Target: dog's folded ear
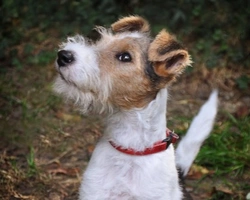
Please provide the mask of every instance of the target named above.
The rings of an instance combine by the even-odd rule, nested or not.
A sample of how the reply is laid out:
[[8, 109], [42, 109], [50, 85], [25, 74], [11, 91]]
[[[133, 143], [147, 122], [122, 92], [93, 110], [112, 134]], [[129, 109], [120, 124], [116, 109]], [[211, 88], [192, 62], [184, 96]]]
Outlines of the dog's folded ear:
[[168, 78], [168, 80], [174, 79], [177, 75], [178, 75], [184, 70], [186, 66], [190, 65], [191, 63], [190, 57], [188, 53], [181, 44], [176, 41], [175, 37], [169, 34], [166, 30], [162, 30], [156, 37], [150, 45], [149, 47], [148, 54], [148, 58], [151, 63], [152, 63], [154, 72], [159, 76], [164, 78]]
[[137, 16], [128, 16], [130, 17], [126, 17], [122, 18], [116, 22], [111, 25], [111, 28], [114, 33], [131, 32], [137, 31], [138, 32], [149, 32], [149, 25], [147, 21], [141, 17]]

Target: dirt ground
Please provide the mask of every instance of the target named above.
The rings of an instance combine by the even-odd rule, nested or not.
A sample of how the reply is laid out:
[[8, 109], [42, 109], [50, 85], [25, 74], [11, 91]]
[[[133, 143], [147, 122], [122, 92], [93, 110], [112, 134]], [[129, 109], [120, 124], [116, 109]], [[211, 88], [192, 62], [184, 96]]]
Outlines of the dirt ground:
[[[69, 103], [65, 102], [53, 94], [51, 87], [55, 74], [53, 63], [46, 66], [25, 66], [19, 69], [15, 68], [8, 68], [1, 74], [1, 85], [0, 104], [1, 108], [0, 121], [0, 200], [24, 199], [35, 200], [69, 200], [77, 199], [79, 184], [81, 180], [81, 176], [87, 164], [96, 143], [102, 134], [103, 126], [100, 118], [94, 116], [84, 117]], [[168, 104], [168, 122], [173, 130], [184, 130], [188, 129], [188, 123], [174, 120], [179, 117], [187, 117], [192, 118], [207, 98], [213, 88], [220, 88], [220, 109], [217, 124], [224, 123], [221, 113], [225, 110], [232, 114], [249, 115], [250, 95], [249, 89], [243, 92], [237, 89], [234, 79], [240, 76], [242, 72], [222, 69], [208, 69], [203, 67], [179, 77], [170, 89], [170, 98]], [[218, 194], [218, 199], [245, 199], [246, 190], [234, 190], [234, 185], [250, 182], [249, 173], [240, 178], [222, 175], [218, 177], [211, 173], [205, 173], [201, 170], [206, 170], [205, 166], [194, 166], [193, 169], [200, 169], [198, 174], [187, 176], [187, 189], [195, 199], [200, 200], [211, 198], [214, 193]], [[221, 193], [224, 198], [219, 198]]]

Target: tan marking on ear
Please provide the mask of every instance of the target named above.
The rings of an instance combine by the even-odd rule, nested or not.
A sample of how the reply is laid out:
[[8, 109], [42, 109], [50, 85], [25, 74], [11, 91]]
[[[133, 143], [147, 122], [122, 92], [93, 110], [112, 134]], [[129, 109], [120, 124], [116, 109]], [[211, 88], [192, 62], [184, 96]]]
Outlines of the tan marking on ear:
[[[167, 77], [171, 75], [175, 75], [176, 76], [182, 72], [185, 68], [186, 66], [191, 64], [191, 62], [190, 57], [188, 53], [182, 46], [182, 45], [177, 42], [174, 36], [170, 35], [166, 30], [162, 30], [156, 37], [155, 39], [150, 45], [148, 52], [149, 61], [153, 62], [153, 67], [155, 72], [158, 76], [165, 77]], [[170, 79], [173, 80], [174, 76]]]
[[147, 21], [141, 17], [137, 16], [128, 16], [130, 17], [126, 17], [122, 18], [116, 22], [111, 25], [112, 30], [116, 33], [127, 32], [131, 32], [135, 31], [142, 32], [148, 32], [149, 30], [149, 25]]
[[162, 49], [163, 49], [169, 46], [172, 42], [176, 41], [175, 37], [169, 34], [166, 30], [162, 30], [156, 37], [152, 43], [150, 44], [149, 53], [149, 60], [153, 60], [151, 61], [157, 60], [160, 55], [164, 55], [166, 53], [160, 53]]
[[155, 62], [153, 66], [156, 74], [159, 76], [161, 76], [165, 77], [169, 76], [169, 74], [166, 69], [165, 64], [165, 62]]

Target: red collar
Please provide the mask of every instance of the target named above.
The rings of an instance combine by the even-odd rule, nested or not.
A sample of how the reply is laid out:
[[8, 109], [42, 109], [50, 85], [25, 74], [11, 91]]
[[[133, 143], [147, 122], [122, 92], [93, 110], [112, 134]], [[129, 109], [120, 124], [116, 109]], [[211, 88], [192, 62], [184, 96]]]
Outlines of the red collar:
[[147, 148], [143, 151], [137, 151], [133, 149], [129, 148], [130, 149], [126, 149], [120, 146], [117, 146], [114, 142], [110, 141], [109, 142], [115, 149], [123, 153], [131, 155], [135, 155], [139, 156], [152, 154], [160, 152], [166, 150], [171, 143], [175, 144], [174, 143], [179, 139], [179, 136], [168, 129], [166, 131], [166, 137], [164, 140], [156, 142], [152, 148]]

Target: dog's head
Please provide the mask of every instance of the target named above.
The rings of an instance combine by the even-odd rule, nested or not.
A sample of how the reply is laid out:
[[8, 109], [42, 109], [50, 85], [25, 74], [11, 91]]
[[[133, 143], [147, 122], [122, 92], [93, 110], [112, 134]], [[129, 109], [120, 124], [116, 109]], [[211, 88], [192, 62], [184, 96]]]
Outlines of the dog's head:
[[141, 108], [145, 106], [155, 98], [159, 90], [165, 87], [171, 82], [183, 71], [185, 67], [191, 63], [189, 54], [175, 38], [163, 29], [153, 40], [150, 36], [148, 22], [142, 18], [137, 16], [129, 16], [121, 19], [111, 25], [111, 29], [106, 29], [102, 27], [96, 27], [97, 31], [101, 34], [101, 39], [95, 43], [91, 43], [82, 36], [69, 37], [66, 42], [61, 44], [56, 64], [59, 75], [55, 82], [54, 87], [56, 92], [78, 103], [81, 110], [85, 113], [90, 111], [99, 113], [109, 111], [115, 109], [122, 109]]

